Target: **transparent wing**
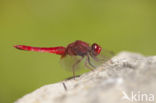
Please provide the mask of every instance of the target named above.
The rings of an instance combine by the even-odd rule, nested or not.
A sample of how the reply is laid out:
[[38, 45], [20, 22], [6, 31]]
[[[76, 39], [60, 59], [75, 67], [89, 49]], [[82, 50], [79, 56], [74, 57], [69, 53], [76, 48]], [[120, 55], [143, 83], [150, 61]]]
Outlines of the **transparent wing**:
[[101, 62], [105, 62], [112, 58], [115, 54], [113, 51], [105, 50], [107, 49], [102, 49], [99, 55], [95, 57], [98, 58]]
[[83, 58], [80, 56], [71, 56], [67, 55], [67, 56], [61, 59], [60, 62], [63, 67], [64, 68], [69, 71], [72, 71], [73, 67], [75, 71], [76, 70], [77, 70], [83, 67], [84, 65], [84, 58]]
[[89, 56], [90, 60], [90, 61], [92, 64], [93, 65], [96, 67], [108, 61], [109, 60], [115, 55], [114, 52], [104, 49], [102, 49], [99, 55], [95, 56], [90, 56], [92, 55]]
[[82, 68], [87, 67], [87, 68], [92, 70], [93, 69], [94, 69], [104, 63], [111, 59], [114, 55], [115, 54], [111, 51], [104, 49], [103, 48], [98, 56], [94, 56], [88, 55], [88, 56], [86, 55], [85, 57], [77, 56], [70, 56], [68, 55], [60, 60], [61, 65], [67, 70], [69, 71], [73, 71], [72, 70], [74, 67], [74, 71], [78, 70]]

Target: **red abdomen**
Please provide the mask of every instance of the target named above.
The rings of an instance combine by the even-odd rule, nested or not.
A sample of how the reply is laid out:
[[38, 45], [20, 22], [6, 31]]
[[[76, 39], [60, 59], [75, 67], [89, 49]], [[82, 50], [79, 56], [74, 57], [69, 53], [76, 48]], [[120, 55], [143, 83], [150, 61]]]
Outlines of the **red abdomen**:
[[64, 47], [58, 46], [60, 47], [48, 47], [50, 48], [42, 47], [36, 47], [21, 45], [18, 45], [14, 46], [14, 47], [21, 50], [31, 51], [42, 52], [44, 52], [53, 53], [61, 55], [64, 55], [66, 48]]

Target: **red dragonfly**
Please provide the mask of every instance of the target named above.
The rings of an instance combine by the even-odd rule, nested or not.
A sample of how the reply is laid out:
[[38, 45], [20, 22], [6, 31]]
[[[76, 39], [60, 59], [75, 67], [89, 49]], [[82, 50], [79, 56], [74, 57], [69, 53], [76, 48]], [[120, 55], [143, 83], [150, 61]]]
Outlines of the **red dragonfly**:
[[[76, 41], [67, 45], [67, 47], [60, 46], [54, 47], [36, 47], [21, 45], [15, 45], [14, 47], [21, 50], [32, 51], [40, 52], [44, 52], [53, 53], [61, 56], [61, 59], [63, 59], [67, 57], [78, 58], [74, 60], [74, 59], [69, 63], [67, 64], [70, 64], [72, 69], [73, 75], [74, 78], [75, 76], [75, 69], [76, 69], [78, 64], [85, 58], [85, 67], [86, 65], [89, 69], [94, 70], [92, 69], [96, 67], [96, 65], [91, 62], [94, 61], [98, 63], [102, 61], [102, 63], [105, 62], [110, 59], [113, 55], [113, 53], [105, 50], [102, 53], [102, 49], [101, 46], [95, 43], [94, 43], [90, 46], [89, 44], [85, 42], [80, 40], [76, 40]], [[105, 55], [100, 55], [103, 54]]]

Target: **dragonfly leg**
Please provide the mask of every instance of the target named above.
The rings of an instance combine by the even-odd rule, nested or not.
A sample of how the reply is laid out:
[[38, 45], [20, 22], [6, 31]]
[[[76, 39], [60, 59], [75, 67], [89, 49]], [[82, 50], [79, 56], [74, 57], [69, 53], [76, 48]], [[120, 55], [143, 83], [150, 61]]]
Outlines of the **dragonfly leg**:
[[75, 68], [73, 66], [72, 70], [74, 79], [75, 79]]
[[75, 70], [76, 66], [80, 63], [83, 58], [82, 56], [82, 58], [78, 60], [73, 64], [72, 69], [74, 80], [75, 78]]
[[87, 56], [87, 60], [90, 66], [93, 66], [91, 67], [96, 68], [96, 66], [91, 63], [90, 58], [91, 57]]
[[95, 70], [93, 69], [88, 65], [88, 61], [86, 59], [85, 64], [85, 66], [92, 71]]

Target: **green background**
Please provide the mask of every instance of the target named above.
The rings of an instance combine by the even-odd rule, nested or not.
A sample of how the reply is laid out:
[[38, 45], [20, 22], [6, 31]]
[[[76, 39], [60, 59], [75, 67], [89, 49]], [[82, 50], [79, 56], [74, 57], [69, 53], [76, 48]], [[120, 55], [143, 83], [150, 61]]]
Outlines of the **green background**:
[[[60, 56], [46, 53], [41, 53], [20, 51], [14, 48], [13, 49], [13, 45], [21, 44], [26, 45], [46, 47], [61, 46], [65, 46], [70, 43], [76, 40], [82, 40], [91, 43], [95, 42], [101, 45], [105, 48], [116, 52], [125, 51], [139, 52], [145, 55], [156, 55], [156, 4], [155, 0], [0, 0], [0, 68], [0, 103], [10, 103], [16, 100], [22, 96], [46, 84], [54, 83], [63, 80], [68, 77], [72, 76], [72, 73], [65, 70], [60, 66], [59, 62]], [[83, 70], [77, 73], [78, 74], [84, 72]]]

